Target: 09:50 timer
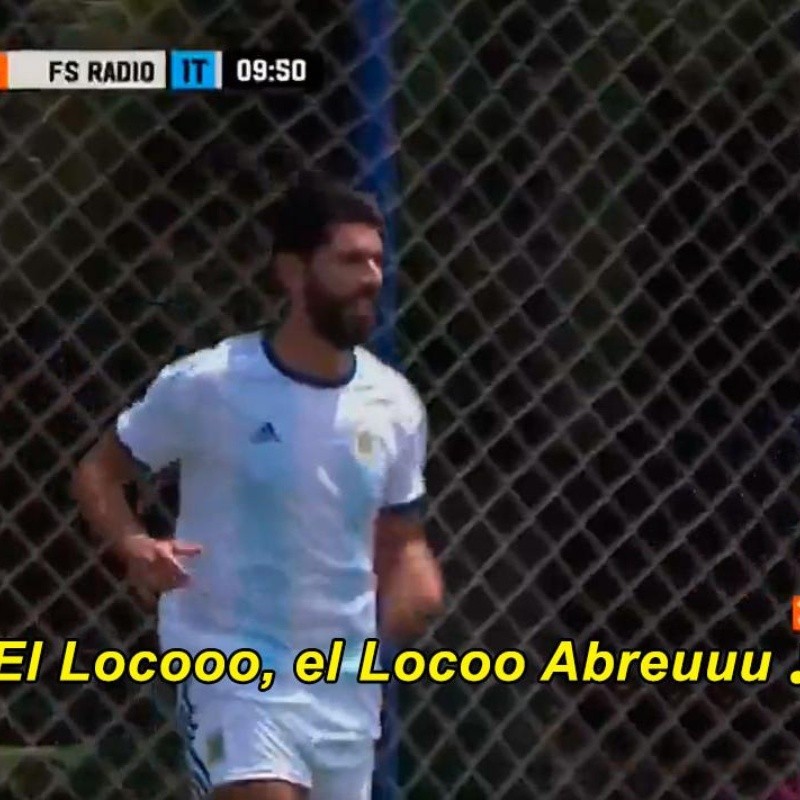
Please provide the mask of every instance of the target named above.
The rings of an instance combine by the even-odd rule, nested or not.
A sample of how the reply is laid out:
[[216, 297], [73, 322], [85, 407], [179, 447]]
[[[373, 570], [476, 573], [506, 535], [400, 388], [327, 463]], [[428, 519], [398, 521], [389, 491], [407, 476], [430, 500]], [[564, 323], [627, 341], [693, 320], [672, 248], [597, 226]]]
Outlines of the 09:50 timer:
[[250, 88], [270, 86], [281, 86], [310, 88], [317, 83], [317, 67], [313, 55], [307, 54], [296, 55], [276, 54], [261, 53], [224, 53], [224, 59], [229, 65], [232, 59], [234, 66], [233, 75], [229, 75], [229, 79], [224, 81], [225, 86], [231, 85], [243, 88]]

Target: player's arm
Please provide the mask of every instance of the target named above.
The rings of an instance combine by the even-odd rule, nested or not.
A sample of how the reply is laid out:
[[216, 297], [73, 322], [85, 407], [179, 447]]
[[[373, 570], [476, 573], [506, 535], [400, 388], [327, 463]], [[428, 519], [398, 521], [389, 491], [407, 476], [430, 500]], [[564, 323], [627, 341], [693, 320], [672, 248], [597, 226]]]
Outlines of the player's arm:
[[394, 640], [418, 636], [424, 632], [432, 618], [442, 611], [444, 587], [440, 568], [428, 543], [424, 526], [417, 516], [386, 511], [379, 516], [376, 527], [376, 571], [382, 610], [382, 626], [385, 633]]
[[382, 631], [393, 638], [413, 637], [423, 633], [430, 619], [442, 610], [444, 587], [440, 568], [428, 543], [421, 513], [426, 493], [424, 476], [427, 442], [427, 420], [425, 410], [418, 398], [414, 397], [406, 416], [398, 427], [397, 447], [388, 473], [384, 506], [376, 522], [375, 565], [382, 615]]
[[143, 475], [142, 465], [155, 472], [173, 461], [179, 460], [185, 451], [184, 425], [181, 419], [179, 375], [167, 367], [148, 388], [146, 395], [120, 415], [113, 429], [107, 431], [80, 461], [73, 474], [72, 489], [79, 509], [93, 535], [122, 559], [133, 587], [144, 600], [152, 603], [160, 593], [184, 584], [188, 577], [179, 560], [180, 555], [194, 555], [200, 551], [196, 546], [174, 541], [158, 541], [151, 538], [126, 497], [126, 487]]
[[126, 495], [126, 487], [135, 482], [141, 477], [140, 469], [129, 451], [120, 440], [115, 429], [105, 431], [99, 440], [79, 462], [73, 474], [73, 495], [83, 516], [88, 524], [90, 531], [115, 553], [122, 553], [128, 538], [147, 535], [141, 522], [129, 504]]

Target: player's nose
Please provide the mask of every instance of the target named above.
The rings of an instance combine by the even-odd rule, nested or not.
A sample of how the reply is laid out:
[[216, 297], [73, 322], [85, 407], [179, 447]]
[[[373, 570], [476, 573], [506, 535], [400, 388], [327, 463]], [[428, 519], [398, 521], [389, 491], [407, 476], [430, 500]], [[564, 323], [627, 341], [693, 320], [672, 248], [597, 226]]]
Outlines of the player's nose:
[[367, 267], [364, 274], [364, 283], [366, 287], [376, 292], [380, 289], [382, 282], [382, 270], [380, 261], [371, 257], [367, 263]]

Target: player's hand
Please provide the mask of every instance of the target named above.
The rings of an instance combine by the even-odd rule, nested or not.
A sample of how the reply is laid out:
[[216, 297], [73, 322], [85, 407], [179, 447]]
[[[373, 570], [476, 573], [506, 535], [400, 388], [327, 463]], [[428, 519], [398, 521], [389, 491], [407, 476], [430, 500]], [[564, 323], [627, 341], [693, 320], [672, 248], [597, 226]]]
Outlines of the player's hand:
[[416, 604], [404, 604], [394, 606], [385, 613], [382, 626], [383, 632], [391, 641], [401, 642], [421, 636], [427, 631], [437, 615], [431, 610]]
[[393, 641], [399, 642], [423, 635], [435, 619], [441, 614], [443, 609], [439, 600], [430, 596], [418, 587], [396, 585], [382, 598], [383, 612], [382, 627], [383, 633]]
[[156, 606], [159, 595], [188, 584], [190, 576], [181, 562], [181, 558], [198, 556], [202, 551], [202, 546], [177, 540], [157, 540], [145, 534], [127, 536], [121, 546], [121, 553], [125, 566], [128, 580], [139, 597], [150, 609]]

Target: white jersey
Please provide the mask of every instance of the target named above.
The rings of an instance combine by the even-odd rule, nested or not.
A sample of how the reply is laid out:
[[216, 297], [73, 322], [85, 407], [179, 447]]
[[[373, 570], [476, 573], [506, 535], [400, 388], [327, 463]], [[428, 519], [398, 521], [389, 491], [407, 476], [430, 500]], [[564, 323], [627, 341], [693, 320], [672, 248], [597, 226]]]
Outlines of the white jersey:
[[423, 499], [427, 417], [418, 396], [406, 379], [365, 350], [357, 347], [352, 375], [330, 385], [283, 367], [260, 332], [226, 339], [213, 348], [197, 352], [164, 367], [142, 398], [119, 416], [116, 432], [135, 458], [154, 471], [174, 462], [180, 463], [180, 508], [175, 537], [204, 546], [204, 554], [186, 561], [192, 577], [190, 586], [165, 594], [160, 603], [159, 630], [163, 646], [184, 648], [193, 653], [215, 647], [228, 654], [245, 647], [259, 652], [264, 667], [289, 673], [296, 653], [311, 646], [327, 651], [334, 637], [347, 640], [342, 675], [356, 672], [365, 638], [376, 636], [376, 599], [373, 560], [374, 521], [380, 508], [410, 509]]

